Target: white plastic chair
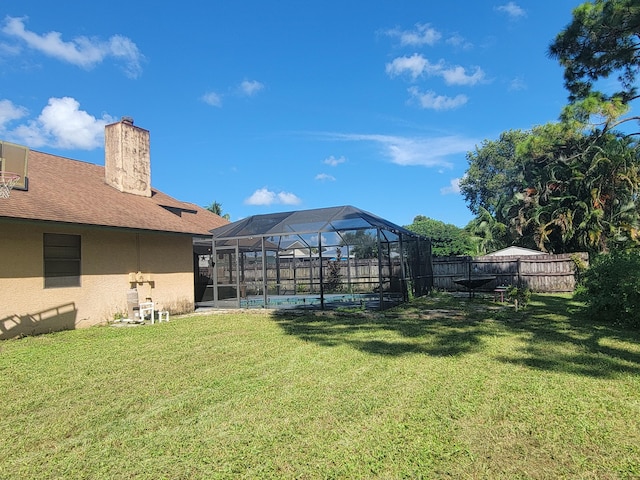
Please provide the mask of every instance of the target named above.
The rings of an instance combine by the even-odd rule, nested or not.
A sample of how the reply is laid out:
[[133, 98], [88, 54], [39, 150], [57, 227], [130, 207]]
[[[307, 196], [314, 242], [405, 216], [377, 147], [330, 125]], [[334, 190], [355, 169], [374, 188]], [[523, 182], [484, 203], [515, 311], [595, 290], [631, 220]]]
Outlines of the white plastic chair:
[[157, 311], [158, 317], [158, 323], [165, 321], [165, 322], [169, 322], [169, 311], [163, 310], [159, 310]]
[[146, 315], [150, 315], [151, 322], [153, 325], [155, 317], [154, 304], [153, 302], [140, 302], [139, 305], [139, 315], [141, 320], [144, 321], [146, 317]]

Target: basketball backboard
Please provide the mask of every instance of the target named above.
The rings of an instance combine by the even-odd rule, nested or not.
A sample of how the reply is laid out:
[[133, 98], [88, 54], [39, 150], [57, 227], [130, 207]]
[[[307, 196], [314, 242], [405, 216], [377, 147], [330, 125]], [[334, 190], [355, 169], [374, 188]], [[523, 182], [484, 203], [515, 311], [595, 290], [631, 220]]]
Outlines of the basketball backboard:
[[14, 190], [28, 190], [28, 157], [29, 151], [28, 147], [18, 145], [3, 141], [0, 141], [0, 171], [12, 172], [16, 174], [20, 177], [17, 182], [13, 187]]

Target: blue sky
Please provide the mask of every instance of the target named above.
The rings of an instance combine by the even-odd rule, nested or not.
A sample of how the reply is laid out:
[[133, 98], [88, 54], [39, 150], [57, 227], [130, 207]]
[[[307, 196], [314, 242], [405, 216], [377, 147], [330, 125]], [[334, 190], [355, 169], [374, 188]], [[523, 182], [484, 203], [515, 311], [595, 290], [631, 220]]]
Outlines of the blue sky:
[[104, 165], [103, 126], [127, 115], [151, 133], [152, 186], [180, 200], [205, 206], [217, 200], [234, 221], [255, 214], [350, 204], [404, 226], [418, 214], [463, 227], [472, 217], [456, 185], [467, 169], [466, 153], [486, 139], [496, 139], [503, 130], [523, 129], [556, 120], [567, 98], [560, 66], [545, 53], [555, 37], [571, 20], [571, 11], [582, 1], [550, 0], [429, 2], [413, 0], [236, 1], [128, 2], [47, 1], [3, 0], [0, 9], [0, 139], [26, 145], [33, 149]]

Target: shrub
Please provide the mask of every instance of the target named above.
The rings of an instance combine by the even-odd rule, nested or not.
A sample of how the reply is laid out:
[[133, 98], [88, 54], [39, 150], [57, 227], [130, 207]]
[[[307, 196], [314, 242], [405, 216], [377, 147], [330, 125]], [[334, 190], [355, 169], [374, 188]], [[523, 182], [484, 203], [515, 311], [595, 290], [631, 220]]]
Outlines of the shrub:
[[587, 269], [589, 265], [582, 258], [579, 254], [573, 253], [570, 257], [574, 264], [574, 272], [576, 284], [580, 284], [582, 280], [582, 276]]
[[343, 288], [341, 270], [339, 261], [328, 261], [328, 272], [326, 280], [324, 283], [325, 290], [329, 293], [337, 293], [342, 292]]
[[529, 301], [531, 296], [531, 292], [529, 288], [523, 287], [519, 288], [515, 286], [510, 286], [507, 288], [506, 295], [507, 301], [513, 302], [516, 306], [517, 309], [519, 307], [523, 308], [527, 305]]
[[341, 249], [337, 247], [336, 252], [336, 261], [328, 261], [327, 267], [327, 277], [325, 281], [324, 286], [325, 290], [329, 293], [337, 293], [342, 292], [343, 288], [342, 282], [341, 267], [340, 263], [341, 255]]
[[575, 298], [585, 302], [590, 315], [596, 316], [610, 322], [640, 327], [640, 252], [634, 251], [616, 251], [597, 256], [589, 268], [582, 274], [582, 281], [576, 292]]

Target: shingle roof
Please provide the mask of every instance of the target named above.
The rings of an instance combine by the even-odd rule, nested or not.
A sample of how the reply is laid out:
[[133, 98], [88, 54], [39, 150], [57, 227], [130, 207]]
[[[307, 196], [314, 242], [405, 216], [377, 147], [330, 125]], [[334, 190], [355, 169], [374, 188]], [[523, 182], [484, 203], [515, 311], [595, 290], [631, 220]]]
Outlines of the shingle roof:
[[0, 219], [5, 218], [48, 221], [90, 225], [203, 235], [209, 235], [210, 230], [225, 225], [228, 221], [196, 205], [179, 201], [152, 188], [152, 197], [143, 197], [118, 191], [105, 183], [105, 168], [101, 166], [30, 150], [28, 161], [29, 191], [12, 191], [8, 199], [0, 199]]

